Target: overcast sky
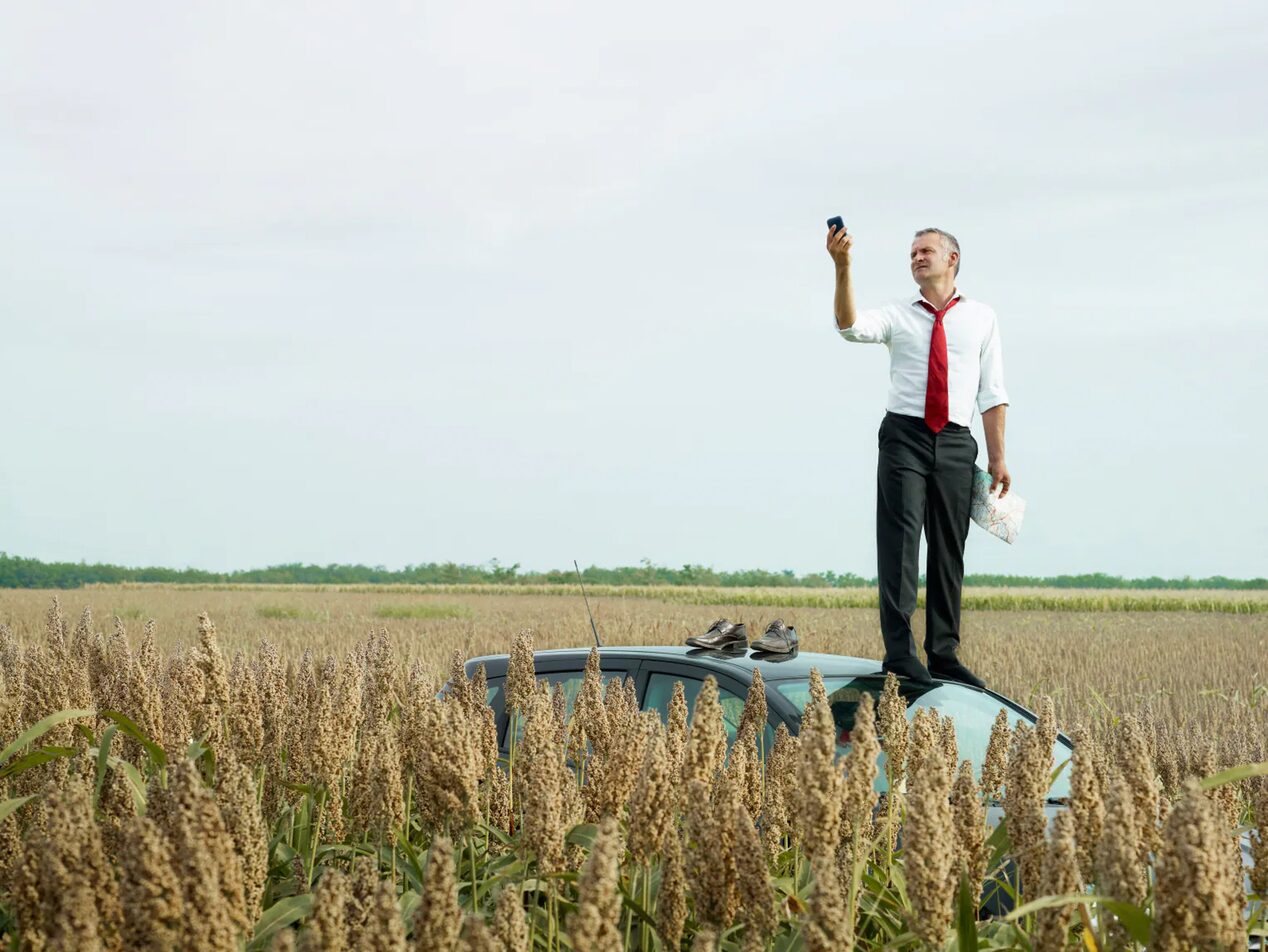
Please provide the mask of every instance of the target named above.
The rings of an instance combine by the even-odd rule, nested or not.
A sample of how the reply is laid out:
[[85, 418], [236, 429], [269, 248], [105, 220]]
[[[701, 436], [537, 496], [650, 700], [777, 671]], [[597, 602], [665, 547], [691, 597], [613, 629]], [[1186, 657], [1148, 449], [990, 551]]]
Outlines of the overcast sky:
[[889, 371], [885, 348], [843, 343], [834, 332], [824, 219], [842, 213], [855, 236], [854, 273], [861, 306], [908, 294], [911, 232], [932, 224], [956, 233], [964, 250], [960, 286], [998, 311], [1009, 394], [1007, 462], [1029, 513], [1017, 546], [971, 530], [969, 572], [1268, 575], [1265, 268], [1268, 200], [1268, 10], [1263, 3], [880, 4], [578, 3], [68, 3], [7, 5], [0, 22], [0, 550], [30, 557], [231, 569], [283, 562], [517, 561], [530, 568], [653, 562], [874, 573], [875, 454]]

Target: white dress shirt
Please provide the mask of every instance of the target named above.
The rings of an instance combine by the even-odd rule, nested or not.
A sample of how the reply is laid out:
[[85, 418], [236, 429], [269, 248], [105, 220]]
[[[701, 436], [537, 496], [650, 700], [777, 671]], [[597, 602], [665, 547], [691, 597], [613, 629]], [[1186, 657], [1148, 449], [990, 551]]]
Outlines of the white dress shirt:
[[[968, 427], [972, 421], [974, 405], [980, 413], [1009, 401], [1004, 387], [1001, 346], [996, 314], [990, 306], [964, 296], [956, 291], [959, 301], [943, 315], [948, 361], [948, 420]], [[878, 308], [857, 310], [853, 327], [838, 331], [846, 341], [886, 344], [890, 352], [890, 382], [887, 410], [924, 419], [931, 335], [935, 317], [919, 303], [925, 299], [918, 291], [911, 297], [890, 302]]]

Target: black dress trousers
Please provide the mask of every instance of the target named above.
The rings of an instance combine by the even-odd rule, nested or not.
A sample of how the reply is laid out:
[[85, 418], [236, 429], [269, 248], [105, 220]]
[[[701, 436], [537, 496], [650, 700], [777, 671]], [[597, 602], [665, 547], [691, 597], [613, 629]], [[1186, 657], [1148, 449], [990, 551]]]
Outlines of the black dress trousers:
[[917, 605], [920, 539], [922, 528], [927, 542], [926, 637], [924, 647], [929, 660], [953, 660], [959, 647], [961, 592], [964, 572], [963, 553], [969, 525], [972, 481], [978, 446], [968, 427], [950, 422], [936, 435], [921, 418], [887, 412], [878, 434], [877, 507], [877, 543], [881, 625], [887, 662], [917, 656], [910, 622]]

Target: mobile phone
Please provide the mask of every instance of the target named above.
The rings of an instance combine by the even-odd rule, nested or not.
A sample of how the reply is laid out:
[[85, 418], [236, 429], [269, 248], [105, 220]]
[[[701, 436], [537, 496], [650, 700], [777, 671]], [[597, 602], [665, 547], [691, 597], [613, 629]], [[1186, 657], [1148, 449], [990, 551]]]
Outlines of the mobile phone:
[[827, 220], [827, 226], [831, 229], [834, 225], [842, 234], [846, 231], [842, 216], [836, 216]]

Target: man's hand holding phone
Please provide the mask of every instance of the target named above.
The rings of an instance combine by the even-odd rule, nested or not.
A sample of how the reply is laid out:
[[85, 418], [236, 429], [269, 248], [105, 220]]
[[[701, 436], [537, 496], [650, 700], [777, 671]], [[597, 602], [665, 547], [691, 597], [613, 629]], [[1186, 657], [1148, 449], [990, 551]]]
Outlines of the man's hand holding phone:
[[850, 264], [850, 254], [852, 243], [852, 237], [848, 233], [840, 216], [836, 216], [826, 221], [829, 228], [826, 247], [838, 270], [848, 269]]

